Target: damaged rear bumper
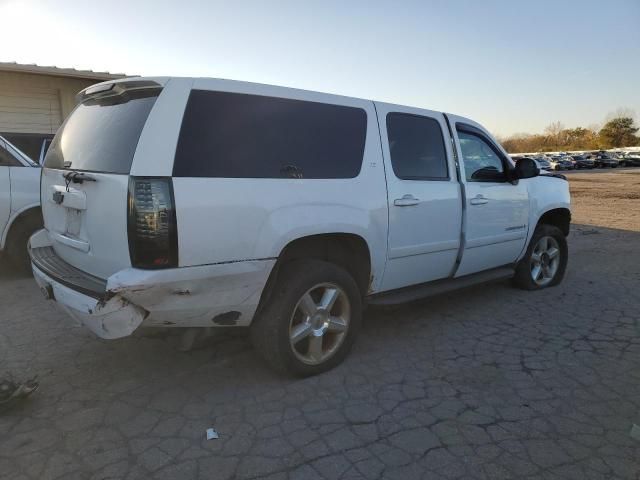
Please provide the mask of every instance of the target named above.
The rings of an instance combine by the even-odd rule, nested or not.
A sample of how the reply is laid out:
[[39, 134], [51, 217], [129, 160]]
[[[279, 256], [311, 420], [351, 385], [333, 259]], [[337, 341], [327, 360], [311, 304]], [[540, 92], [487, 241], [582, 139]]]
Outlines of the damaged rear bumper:
[[145, 270], [129, 268], [117, 272], [105, 280], [94, 277], [68, 264], [58, 257], [50, 244], [46, 230], [35, 233], [30, 242], [30, 251], [34, 276], [41, 290], [73, 318], [102, 338], [113, 339], [127, 336], [141, 326], [198, 327], [233, 326], [246, 326], [250, 324], [257, 308], [261, 293], [276, 259], [253, 260], [200, 266], [158, 270]]
[[36, 265], [32, 264], [35, 280], [47, 297], [54, 301], [68, 314], [80, 324], [84, 325], [100, 337], [106, 339], [115, 339], [131, 335], [142, 323], [149, 313], [143, 309], [121, 298], [113, 297], [107, 301], [93, 297], [69, 287], [41, 271]]

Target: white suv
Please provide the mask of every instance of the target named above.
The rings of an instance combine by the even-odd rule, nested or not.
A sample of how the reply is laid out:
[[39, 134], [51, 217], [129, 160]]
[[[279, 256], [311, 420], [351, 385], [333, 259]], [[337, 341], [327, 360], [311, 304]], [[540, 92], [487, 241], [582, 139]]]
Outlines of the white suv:
[[77, 107], [55, 137], [45, 161], [41, 183], [45, 228], [30, 239], [34, 275], [43, 292], [103, 339], [125, 337], [141, 326], [195, 327], [250, 326], [255, 345], [272, 366], [301, 375], [315, 374], [338, 364], [346, 355], [360, 327], [363, 305], [402, 302], [484, 281], [513, 277], [525, 289], [539, 289], [560, 283], [566, 267], [570, 213], [569, 188], [564, 179], [540, 175], [534, 162], [527, 158], [515, 164], [486, 130], [471, 120], [450, 114], [354, 98], [242, 82], [196, 78], [140, 78], [105, 83], [83, 90]]
[[0, 252], [6, 252], [11, 260], [19, 267], [29, 267], [30, 263], [27, 248], [28, 239], [36, 231], [42, 228], [42, 217], [40, 209], [40, 168], [25, 154], [7, 140], [0, 136]]

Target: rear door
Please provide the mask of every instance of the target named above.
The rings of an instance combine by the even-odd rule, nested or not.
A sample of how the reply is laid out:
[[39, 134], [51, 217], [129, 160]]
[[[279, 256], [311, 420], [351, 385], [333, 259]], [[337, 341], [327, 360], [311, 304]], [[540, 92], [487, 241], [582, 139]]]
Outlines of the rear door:
[[431, 111], [380, 103], [376, 103], [387, 181], [389, 212], [388, 257], [383, 280], [382, 290], [389, 290], [448, 277], [452, 275], [460, 243], [462, 210], [460, 185], [457, 181], [450, 140], [443, 114]]
[[98, 87], [89, 92], [64, 123], [56, 135], [46, 155], [41, 184], [41, 197], [45, 226], [58, 256], [77, 268], [101, 278], [106, 278], [117, 271], [130, 265], [127, 231], [127, 198], [130, 172], [140, 137], [146, 122], [160, 95], [161, 87], [157, 82], [127, 81]]
[[489, 135], [478, 125], [451, 115], [458, 150], [461, 154], [461, 170], [465, 191], [465, 243], [460, 263], [455, 276], [461, 276], [506, 265], [515, 262], [524, 248], [528, 232], [529, 206], [528, 190], [525, 181], [510, 183], [507, 172], [512, 167], [507, 155]]

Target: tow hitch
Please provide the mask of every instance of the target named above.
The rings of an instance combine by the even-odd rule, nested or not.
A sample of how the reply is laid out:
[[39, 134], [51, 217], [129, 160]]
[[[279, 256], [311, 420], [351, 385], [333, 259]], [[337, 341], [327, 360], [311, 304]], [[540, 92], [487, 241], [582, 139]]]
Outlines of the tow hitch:
[[41, 287], [40, 290], [46, 300], [54, 300], [54, 294], [53, 289], [51, 285], [47, 284], [47, 285]]

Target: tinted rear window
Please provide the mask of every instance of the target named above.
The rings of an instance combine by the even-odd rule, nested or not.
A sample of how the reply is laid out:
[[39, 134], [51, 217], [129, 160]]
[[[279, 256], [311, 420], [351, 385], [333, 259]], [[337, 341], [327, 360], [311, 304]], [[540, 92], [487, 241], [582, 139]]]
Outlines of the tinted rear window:
[[360, 173], [366, 136], [366, 112], [358, 108], [263, 96], [222, 92], [194, 90], [190, 95], [184, 116], [175, 159], [173, 175], [180, 177], [269, 178], [354, 178]]
[[130, 93], [98, 99], [88, 99], [76, 107], [56, 135], [48, 150], [44, 165], [49, 168], [68, 169], [123, 174], [129, 174], [139, 138], [144, 125], [160, 91], [159, 89], [136, 90]]
[[407, 180], [441, 180], [448, 179], [448, 168], [443, 135], [438, 121], [434, 119], [411, 114], [397, 113], [389, 113], [386, 118], [387, 129], [392, 166], [396, 177]]

